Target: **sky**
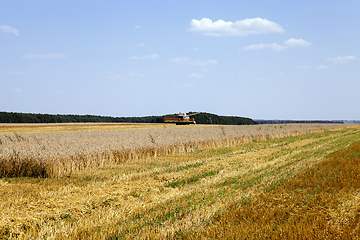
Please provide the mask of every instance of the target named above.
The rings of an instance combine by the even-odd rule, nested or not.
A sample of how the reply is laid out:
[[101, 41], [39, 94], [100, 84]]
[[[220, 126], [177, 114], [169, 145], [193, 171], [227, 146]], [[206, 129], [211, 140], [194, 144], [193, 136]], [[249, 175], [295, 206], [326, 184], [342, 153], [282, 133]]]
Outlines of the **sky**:
[[31, 113], [97, 115], [119, 117], [160, 115], [179, 112], [200, 111], [221, 115], [249, 117], [253, 119], [346, 120], [360, 119], [360, 0], [279, 1], [267, 0], [246, 1], [234, 0], [150, 0], [84, 1], [12, 0], [0, 2], [0, 111]]

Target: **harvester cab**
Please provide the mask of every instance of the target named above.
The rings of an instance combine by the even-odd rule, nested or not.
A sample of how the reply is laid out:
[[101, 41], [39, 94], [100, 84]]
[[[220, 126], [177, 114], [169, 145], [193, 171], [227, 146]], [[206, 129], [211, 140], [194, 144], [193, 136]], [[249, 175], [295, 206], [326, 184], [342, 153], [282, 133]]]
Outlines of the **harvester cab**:
[[200, 114], [203, 112], [199, 112], [187, 115], [185, 112], [181, 112], [178, 114], [178, 118], [165, 118], [164, 121], [166, 123], [176, 123], [176, 125], [183, 125], [196, 124], [196, 122], [194, 118], [189, 118], [194, 115]]

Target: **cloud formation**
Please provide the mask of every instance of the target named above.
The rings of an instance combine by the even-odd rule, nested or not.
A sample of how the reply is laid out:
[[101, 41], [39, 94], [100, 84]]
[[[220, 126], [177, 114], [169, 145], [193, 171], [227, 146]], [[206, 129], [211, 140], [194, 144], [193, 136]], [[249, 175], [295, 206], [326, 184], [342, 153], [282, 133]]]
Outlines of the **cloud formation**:
[[316, 69], [323, 70], [329, 69], [329, 66], [324, 65], [320, 65], [316, 67], [318, 68]]
[[190, 73], [192, 74], [188, 74], [187, 77], [194, 78], [203, 78], [203, 76], [195, 73]]
[[60, 58], [64, 58], [66, 57], [65, 54], [59, 53], [53, 53], [43, 54], [39, 54], [27, 53], [29, 54], [25, 54], [20, 58], [25, 59], [49, 59]]
[[296, 39], [292, 38], [283, 42], [283, 44], [272, 43], [270, 44], [256, 44], [247, 46], [242, 49], [245, 50], [256, 50], [261, 49], [268, 48], [275, 51], [279, 51], [284, 50], [289, 48], [298, 47], [308, 47], [313, 43], [309, 42], [308, 42], [302, 39]]
[[333, 62], [334, 63], [347, 63], [349, 62], [358, 59], [354, 56], [337, 56], [339, 57], [332, 58], [328, 58], [325, 60]]
[[285, 41], [283, 44], [284, 46], [289, 47], [307, 47], [311, 45], [313, 43], [309, 42], [308, 42], [302, 39], [298, 39], [290, 38], [290, 39]]
[[157, 54], [150, 54], [152, 55], [142, 56], [131, 56], [130, 59], [155, 59], [159, 57], [159, 55]]
[[197, 65], [202, 66], [211, 64], [215, 64], [219, 63], [215, 60], [211, 60], [205, 61], [197, 59], [191, 59], [187, 57], [182, 58], [180, 57], [176, 57], [178, 58], [174, 58], [170, 60], [179, 63], [181, 63], [191, 65]]
[[190, 27], [187, 31], [197, 32], [204, 35], [209, 36], [244, 36], [256, 34], [271, 33], [280, 33], [285, 32], [284, 28], [278, 24], [274, 22], [270, 21], [266, 19], [258, 18], [246, 19], [234, 22], [228, 21], [219, 20], [214, 22], [208, 18], [203, 18], [200, 20], [193, 19], [190, 23]]
[[10, 26], [2, 25], [1, 27], [0, 25], [0, 30], [7, 33], [12, 33], [16, 35], [17, 36], [19, 36], [19, 30]]
[[266, 48], [270, 48], [272, 50], [276, 51], [280, 51], [286, 49], [286, 47], [285, 46], [274, 43], [270, 43], [272, 44], [256, 44], [247, 46], [242, 49], [245, 50], [257, 50]]

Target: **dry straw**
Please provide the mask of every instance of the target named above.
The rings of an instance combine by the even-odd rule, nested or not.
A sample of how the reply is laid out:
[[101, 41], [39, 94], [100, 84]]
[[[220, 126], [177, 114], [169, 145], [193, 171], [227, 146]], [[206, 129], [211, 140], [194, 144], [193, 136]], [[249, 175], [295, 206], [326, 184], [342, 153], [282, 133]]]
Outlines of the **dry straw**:
[[287, 182], [278, 188], [262, 194], [252, 201], [232, 205], [229, 210], [216, 217], [208, 227], [196, 231], [192, 231], [183, 239], [360, 239], [360, 195], [359, 191], [360, 185], [360, 163], [359, 158], [360, 142], [357, 142], [347, 149], [337, 152], [324, 161], [319, 163], [312, 168]]
[[175, 127], [167, 128], [165, 124], [161, 127], [146, 129], [132, 129], [105, 131], [96, 130], [40, 133], [10, 133], [0, 135], [0, 177], [17, 177], [21, 176], [38, 177], [52, 177], [65, 176], [79, 171], [112, 165], [132, 160], [155, 157], [160, 155], [164, 156], [193, 151], [199, 149], [233, 145], [245, 142], [296, 135], [300, 133], [305, 133], [345, 127], [345, 125], [333, 124], [285, 124], [281, 125], [226, 126], [195, 126]]

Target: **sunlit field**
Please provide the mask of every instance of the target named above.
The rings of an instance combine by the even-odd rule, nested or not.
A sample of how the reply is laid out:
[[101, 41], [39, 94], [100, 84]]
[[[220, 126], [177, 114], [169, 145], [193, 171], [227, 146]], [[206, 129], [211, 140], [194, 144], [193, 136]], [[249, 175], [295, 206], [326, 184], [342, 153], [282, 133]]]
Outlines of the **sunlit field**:
[[91, 124], [71, 125], [0, 126], [0, 238], [35, 239], [161, 239], [165, 238], [174, 239], [272, 239], [351, 238], [356, 239], [360, 237], [360, 127], [355, 125], [333, 124], [300, 124], [233, 126], [181, 126], [158, 124], [147, 125]]
[[79, 171], [90, 169], [115, 165], [137, 159], [147, 159], [151, 157], [173, 155], [178, 153], [191, 152], [199, 149], [233, 145], [263, 139], [284, 137], [308, 132], [345, 127], [341, 124], [300, 124], [237, 126], [221, 126], [217, 125], [199, 126], [181, 126], [161, 124], [47, 124], [13, 125], [5, 124], [0, 127], [2, 133], [0, 137], [0, 176], [11, 177], [56, 177], [67, 176]]
[[[117, 130], [134, 129], [155, 128], [159, 128], [164, 127], [163, 124], [154, 124], [132, 123], [64, 123], [42, 124], [37, 124], [39, 123], [33, 124], [29, 123], [23, 124], [10, 124], [0, 123], [0, 134], [17, 133], [38, 133], [59, 132], [78, 131], [101, 130]], [[166, 125], [167, 128], [172, 127], [176, 127], [176, 125]]]

